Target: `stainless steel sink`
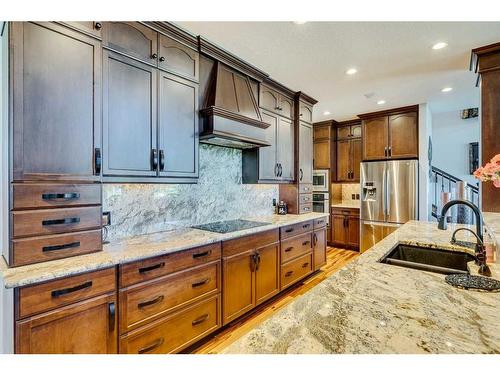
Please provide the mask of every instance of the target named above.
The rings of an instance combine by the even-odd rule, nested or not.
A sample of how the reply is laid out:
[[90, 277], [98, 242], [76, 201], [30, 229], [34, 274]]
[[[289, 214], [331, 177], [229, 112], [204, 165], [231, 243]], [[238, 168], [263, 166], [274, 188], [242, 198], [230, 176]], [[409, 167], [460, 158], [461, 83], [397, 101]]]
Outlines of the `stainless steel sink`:
[[402, 244], [398, 244], [387, 254], [382, 258], [379, 262], [398, 266], [445, 274], [468, 273], [467, 263], [476, 260], [474, 256], [467, 253], [457, 252], [441, 249], [428, 248]]

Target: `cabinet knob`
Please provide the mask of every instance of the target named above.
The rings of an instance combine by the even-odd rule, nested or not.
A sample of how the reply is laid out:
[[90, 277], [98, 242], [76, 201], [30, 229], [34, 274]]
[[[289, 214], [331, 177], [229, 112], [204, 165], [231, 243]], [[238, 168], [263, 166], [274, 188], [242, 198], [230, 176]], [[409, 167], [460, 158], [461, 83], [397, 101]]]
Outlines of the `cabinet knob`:
[[151, 56], [152, 59], [157, 59], [158, 55], [155, 53], [154, 52]]
[[165, 60], [165, 59], [162, 55], [159, 60], [160, 62], [164, 62]]
[[96, 30], [100, 30], [102, 28], [102, 24], [100, 22], [96, 22], [94, 26], [94, 27]]

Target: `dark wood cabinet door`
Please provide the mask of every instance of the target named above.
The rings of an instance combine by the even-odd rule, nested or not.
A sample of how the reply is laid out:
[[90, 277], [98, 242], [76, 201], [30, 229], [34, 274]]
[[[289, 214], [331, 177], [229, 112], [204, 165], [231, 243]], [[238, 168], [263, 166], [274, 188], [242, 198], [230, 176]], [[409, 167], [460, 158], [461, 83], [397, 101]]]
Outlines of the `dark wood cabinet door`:
[[312, 123], [312, 106], [302, 102], [300, 102], [299, 107], [299, 116], [301, 121], [306, 121], [304, 122]]
[[279, 244], [274, 244], [272, 245], [258, 249], [256, 251], [260, 258], [255, 274], [255, 284], [256, 292], [255, 290], [256, 306], [275, 295], [279, 292]]
[[16, 332], [15, 353], [20, 354], [117, 354], [117, 348], [116, 299], [114, 293], [97, 297], [31, 317], [16, 322]]
[[351, 133], [350, 126], [344, 126], [336, 129], [337, 131], [337, 140], [342, 140], [349, 139], [351, 135]]
[[351, 246], [355, 247], [359, 247], [359, 240], [360, 226], [359, 217], [357, 216], [348, 216], [347, 219], [347, 230], [346, 232], [347, 236], [346, 243]]
[[156, 131], [157, 125], [156, 116], [157, 94], [156, 88], [157, 82], [157, 70], [148, 65], [109, 51], [105, 51], [103, 63], [103, 175], [128, 176], [156, 176], [157, 170], [152, 163], [152, 150], [156, 150]]
[[314, 141], [325, 140], [330, 140], [331, 138], [331, 132], [332, 130], [330, 125], [326, 125], [328, 126], [314, 126], [313, 129], [313, 139]]
[[388, 117], [384, 116], [384, 117], [369, 119], [363, 121], [363, 160], [380, 160], [386, 158], [388, 145]]
[[198, 81], [199, 77], [199, 54], [198, 52], [175, 40], [164, 35], [160, 34], [159, 39], [159, 67], [170, 72], [180, 75], [191, 80]]
[[314, 165], [314, 169], [329, 169], [331, 166], [331, 159], [330, 154], [331, 150], [330, 148], [331, 144], [330, 140], [323, 140], [319, 141], [314, 141], [314, 155], [313, 159]]
[[95, 180], [100, 178], [94, 175], [94, 148], [100, 148], [101, 109], [101, 50], [99, 42], [94, 39], [60, 25], [49, 23], [13, 22], [11, 30], [12, 34], [13, 132], [13, 177], [14, 181], [29, 180]]
[[175, 177], [198, 177], [198, 84], [167, 73], [160, 72], [159, 85], [159, 107], [158, 148], [159, 172], [160, 176]]
[[299, 175], [298, 177], [299, 183], [306, 184], [312, 184], [313, 156], [313, 131], [311, 125], [304, 122], [300, 122], [299, 125]]
[[350, 145], [350, 167], [351, 173], [350, 180], [355, 181], [360, 181], [360, 168], [362, 149], [362, 143], [361, 139], [353, 139], [349, 141]]
[[90, 21], [66, 21], [61, 23], [65, 24], [82, 32], [90, 34], [98, 38], [102, 38], [102, 22]]
[[259, 106], [262, 108], [272, 112], [277, 113], [279, 109], [279, 105], [280, 95], [275, 91], [271, 89], [263, 84], [261, 84], [260, 89]]
[[350, 180], [351, 152], [351, 145], [350, 141], [346, 140], [337, 141], [337, 181], [346, 181]]
[[288, 118], [293, 119], [294, 115], [294, 103], [293, 99], [282, 95], [280, 95], [280, 99], [279, 110], [280, 115], [284, 116]]
[[331, 218], [332, 242], [341, 245], [345, 244], [347, 239], [346, 236], [346, 217], [343, 215], [331, 215]]
[[314, 231], [313, 236], [313, 258], [314, 270], [317, 270], [326, 263], [326, 228]]
[[262, 121], [271, 125], [265, 130], [265, 140], [270, 143], [270, 146], [262, 147], [258, 149], [259, 157], [259, 180], [273, 180], [278, 179], [277, 156], [277, 138], [278, 116], [262, 111]]
[[158, 33], [155, 31], [137, 22], [103, 22], [103, 42], [104, 46], [156, 66], [158, 63]]
[[294, 126], [292, 120], [280, 116], [278, 119], [278, 146], [277, 159], [280, 166], [280, 179], [294, 181], [294, 155]]
[[253, 271], [253, 260], [254, 250], [250, 250], [234, 256], [223, 259], [223, 324], [226, 324], [250, 310], [255, 306], [255, 274]]
[[389, 156], [394, 159], [399, 158], [414, 158], [418, 157], [418, 134], [417, 113], [415, 112], [394, 115], [389, 117]]

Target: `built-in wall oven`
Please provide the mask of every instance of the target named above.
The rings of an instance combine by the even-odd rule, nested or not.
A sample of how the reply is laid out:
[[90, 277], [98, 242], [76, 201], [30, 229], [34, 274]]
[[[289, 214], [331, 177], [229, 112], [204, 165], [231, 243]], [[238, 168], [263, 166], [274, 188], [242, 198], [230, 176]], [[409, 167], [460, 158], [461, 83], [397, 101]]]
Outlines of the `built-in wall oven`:
[[329, 173], [331, 172], [327, 169], [320, 169], [316, 170], [313, 170], [313, 191], [316, 192], [328, 192], [329, 190], [330, 178]]
[[329, 213], [330, 207], [329, 193], [327, 192], [313, 192], [313, 212]]

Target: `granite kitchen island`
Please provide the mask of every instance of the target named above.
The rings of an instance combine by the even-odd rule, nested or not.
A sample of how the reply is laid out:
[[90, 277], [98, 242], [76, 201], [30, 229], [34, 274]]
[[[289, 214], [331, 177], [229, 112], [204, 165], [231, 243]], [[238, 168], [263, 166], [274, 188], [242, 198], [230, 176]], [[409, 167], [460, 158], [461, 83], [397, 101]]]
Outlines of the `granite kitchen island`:
[[[455, 225], [450, 225], [447, 231], [438, 230], [436, 223], [411, 221], [373, 247], [347, 266], [299, 298], [226, 348], [223, 353], [247, 354], [266, 353], [275, 354], [286, 353], [500, 353], [500, 293], [472, 291], [458, 289], [447, 284], [444, 275], [379, 263], [379, 259], [398, 243], [445, 248], [452, 251], [473, 252], [467, 248], [451, 245], [449, 241]], [[500, 268], [498, 263], [491, 266], [494, 278], [500, 279]], [[472, 242], [473, 238], [462, 231], [459, 239]]]

